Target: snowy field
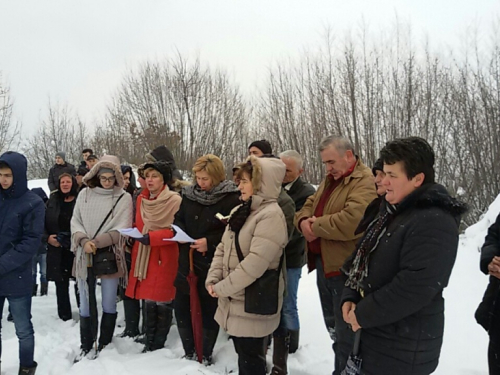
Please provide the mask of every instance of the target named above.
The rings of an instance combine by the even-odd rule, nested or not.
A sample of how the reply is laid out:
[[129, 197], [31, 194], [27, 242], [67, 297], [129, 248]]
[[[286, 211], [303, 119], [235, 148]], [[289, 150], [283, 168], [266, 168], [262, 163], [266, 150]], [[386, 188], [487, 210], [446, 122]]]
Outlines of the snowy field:
[[[72, 288], [71, 293], [74, 321], [63, 322], [57, 318], [55, 292], [55, 285], [50, 283], [48, 297], [34, 297], [32, 312], [36, 336], [35, 358], [39, 364], [37, 374], [63, 375], [70, 374], [102, 375], [115, 374], [123, 375], [160, 373], [172, 375], [199, 374], [224, 374], [237, 371], [237, 359], [232, 343], [222, 331], [219, 336], [214, 352], [215, 365], [208, 367], [181, 358], [183, 351], [177, 329], [173, 325], [164, 349], [142, 355], [143, 346], [128, 339], [116, 337], [95, 361], [85, 359], [73, 366], [73, 358], [79, 350], [79, 336], [78, 313]], [[500, 196], [491, 206], [489, 211], [481, 221], [469, 228], [461, 238], [457, 261], [448, 287], [445, 291], [446, 305], [446, 329], [440, 364], [435, 374], [444, 375], [487, 375], [487, 335], [475, 321], [473, 315], [487, 285], [487, 277], [479, 271], [479, 250], [487, 229], [500, 211]], [[289, 356], [289, 375], [326, 375], [332, 373], [334, 361], [330, 340], [324, 325], [315, 281], [316, 273], [308, 274], [304, 268], [299, 290], [299, 311], [301, 322], [301, 337], [299, 351]], [[18, 346], [13, 324], [3, 319], [2, 324], [3, 351], [2, 358], [2, 374], [13, 374], [18, 372]], [[118, 327], [114, 335], [121, 333], [124, 324], [123, 305], [119, 303]], [[43, 181], [31, 181], [30, 187], [43, 185]], [[270, 368], [272, 360], [272, 351], [268, 351], [267, 360]]]

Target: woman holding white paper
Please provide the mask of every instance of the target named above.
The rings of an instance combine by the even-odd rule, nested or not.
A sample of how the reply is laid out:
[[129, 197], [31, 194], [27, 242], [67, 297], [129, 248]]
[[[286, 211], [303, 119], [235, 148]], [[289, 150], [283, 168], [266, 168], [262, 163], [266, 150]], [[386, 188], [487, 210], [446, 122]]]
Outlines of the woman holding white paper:
[[175, 224], [196, 241], [179, 245], [179, 267], [175, 285], [177, 289], [175, 300], [175, 310], [177, 325], [187, 359], [196, 359], [190, 309], [190, 295], [189, 286], [186, 278], [189, 272], [189, 254], [190, 248], [195, 249], [193, 256], [195, 272], [198, 278], [198, 292], [202, 311], [203, 333], [203, 362], [209, 365], [212, 361], [212, 352], [218, 335], [219, 327], [214, 317], [218, 301], [210, 297], [204, 286], [207, 274], [216, 248], [220, 241], [225, 229], [225, 223], [216, 218], [217, 213], [227, 216], [233, 208], [240, 203], [239, 198], [239, 192], [235, 184], [231, 181], [227, 181], [223, 163], [217, 156], [209, 154], [199, 158], [192, 169], [195, 179], [194, 184], [183, 188], [181, 206], [175, 218]]
[[163, 348], [172, 322], [173, 300], [175, 296], [174, 280], [176, 275], [179, 252], [177, 242], [164, 241], [165, 238], [172, 238], [174, 234], [170, 226], [173, 222], [175, 214], [178, 210], [182, 199], [179, 194], [169, 190], [167, 183], [172, 177], [172, 169], [168, 162], [159, 161], [154, 163], [147, 163], [144, 167], [144, 174], [146, 186], [137, 198], [136, 213], [134, 220], [134, 225], [144, 236], [136, 239], [132, 251], [132, 262], [126, 294], [130, 298], [146, 300], [144, 305], [146, 321], [145, 344], [144, 352], [151, 351]]

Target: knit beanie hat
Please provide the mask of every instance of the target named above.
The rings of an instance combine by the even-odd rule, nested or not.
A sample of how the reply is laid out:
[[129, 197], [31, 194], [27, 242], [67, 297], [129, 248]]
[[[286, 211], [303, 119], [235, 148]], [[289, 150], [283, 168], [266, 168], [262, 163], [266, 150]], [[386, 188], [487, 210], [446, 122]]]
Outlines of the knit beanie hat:
[[155, 169], [157, 171], [161, 174], [163, 178], [164, 184], [169, 184], [172, 180], [172, 168], [171, 163], [164, 161], [156, 161], [158, 162], [150, 163], [146, 163], [144, 166], [144, 170], [151, 168]]
[[375, 177], [376, 175], [376, 171], [378, 170], [383, 172], [383, 163], [381, 158], [377, 159], [372, 168], [372, 172]]
[[251, 147], [255, 147], [262, 151], [264, 155], [265, 154], [272, 154], [272, 148], [270, 144], [267, 140], [259, 140], [251, 143], [248, 147], [249, 150]]
[[56, 153], [56, 157], [58, 156], [62, 158], [64, 162], [66, 159], [65, 160], [66, 156], [66, 153], [62, 151]]
[[100, 168], [97, 174], [99, 176], [104, 173], [112, 173], [114, 176], [115, 172], [113, 169], [109, 168], [102, 167], [104, 168]]

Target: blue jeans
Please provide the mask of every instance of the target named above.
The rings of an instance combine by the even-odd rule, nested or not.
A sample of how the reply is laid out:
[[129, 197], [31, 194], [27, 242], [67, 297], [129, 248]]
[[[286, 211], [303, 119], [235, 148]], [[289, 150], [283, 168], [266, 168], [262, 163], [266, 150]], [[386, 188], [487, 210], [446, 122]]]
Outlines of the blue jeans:
[[297, 306], [297, 294], [299, 283], [301, 276], [302, 268], [287, 268], [287, 293], [285, 297], [284, 297], [282, 313], [282, 320], [284, 320], [285, 326], [288, 330], [295, 330], [295, 331], [300, 329], [300, 325]]
[[[102, 278], [101, 281], [102, 308], [104, 313], [112, 314], [116, 314], [116, 300], [119, 281], [119, 278]], [[90, 310], [88, 292], [87, 282], [82, 280], [78, 280], [78, 287], [80, 294], [80, 313], [81, 317], [90, 317]]]
[[[20, 366], [29, 368], [34, 366], [34, 346], [35, 348], [34, 332], [31, 320], [31, 307], [32, 297], [30, 292], [28, 295], [11, 297], [13, 296], [0, 296], [0, 310], [3, 316], [3, 309], [6, 298], [9, 304], [9, 309], [13, 317], [15, 329], [19, 342], [19, 352]], [[1, 340], [0, 340], [0, 357], [2, 349]]]
[[46, 275], [47, 263], [47, 255], [46, 253], [44, 254], [36, 255], [33, 257], [32, 266], [33, 284], [37, 284], [37, 266], [39, 263], [40, 271], [40, 282], [43, 283], [47, 283]]
[[352, 350], [354, 341], [354, 333], [343, 319], [340, 305], [346, 277], [342, 275], [325, 278], [321, 257], [317, 255], [316, 260], [317, 283], [325, 324], [333, 342], [333, 350], [335, 354], [335, 369], [332, 375], [339, 375], [346, 365], [348, 357]]

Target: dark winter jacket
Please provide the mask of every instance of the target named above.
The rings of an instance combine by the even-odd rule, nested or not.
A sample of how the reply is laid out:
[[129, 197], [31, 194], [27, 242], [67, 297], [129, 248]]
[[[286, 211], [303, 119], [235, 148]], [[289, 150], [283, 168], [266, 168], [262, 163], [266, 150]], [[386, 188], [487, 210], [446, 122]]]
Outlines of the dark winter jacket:
[[[500, 345], [500, 280], [493, 276], [490, 276], [490, 282], [487, 289], [489, 291], [484, 295], [485, 307], [488, 307], [489, 331], [490, 339]], [[495, 256], [500, 256], [500, 213], [496, 219], [495, 223], [490, 226], [481, 251], [480, 268], [483, 273], [488, 274], [488, 266]]]
[[15, 152], [7, 152], [0, 156], [0, 161], [8, 165], [13, 172], [13, 183], [11, 187], [5, 190], [0, 187], [0, 296], [20, 296], [32, 293], [33, 284], [32, 271], [32, 260], [40, 245], [43, 231], [44, 211], [44, 204], [41, 198], [28, 189], [27, 178], [27, 159], [22, 155]]
[[295, 208], [295, 204], [293, 200], [286, 192], [282, 187], [281, 189], [277, 201], [278, 204], [282, 210], [286, 220], [287, 225], [287, 229], [288, 239], [290, 240], [293, 234], [294, 228], [294, 216], [296, 211]]
[[[285, 249], [286, 259], [286, 264], [287, 268], [300, 268], [306, 264], [306, 241], [302, 234], [294, 226], [291, 238]], [[299, 177], [287, 192], [294, 202], [296, 212], [300, 211], [307, 198], [315, 193], [315, 189], [312, 185], [305, 182]], [[293, 224], [293, 216], [292, 218], [292, 226]], [[288, 218], [287, 220], [287, 227], [288, 225]]]
[[[48, 198], [43, 188], [37, 187], [39, 188], [35, 188], [31, 189], [31, 191], [41, 198], [43, 201], [45, 205], [48, 200]], [[42, 255], [47, 253], [47, 245], [42, 235], [42, 239], [38, 248], [38, 251], [36, 255]]]
[[76, 171], [75, 167], [71, 164], [70, 163], [66, 163], [62, 165], [56, 164], [50, 169], [48, 179], [48, 184], [50, 191], [51, 192], [52, 192], [58, 189], [59, 183], [59, 176], [64, 173], [67, 173], [73, 176], [76, 176]]
[[345, 287], [342, 302], [351, 301], [357, 303], [355, 314], [362, 329], [361, 340], [361, 351], [366, 374], [375, 375], [426, 375], [432, 373], [437, 367], [442, 343], [444, 326], [444, 302], [442, 291], [447, 285], [456, 257], [459, 233], [458, 229], [460, 217], [466, 210], [466, 206], [450, 196], [443, 186], [436, 184], [429, 184], [421, 187], [409, 195], [398, 205], [397, 212], [388, 225], [386, 231], [375, 250], [371, 252], [368, 267], [368, 274], [362, 282], [362, 291], [364, 296], [352, 289]]
[[[73, 193], [75, 197], [73, 201], [65, 203], [63, 194], [58, 191], [52, 193], [47, 204], [45, 219], [45, 228], [44, 239], [46, 243], [49, 236], [54, 234], [58, 236], [58, 241], [62, 247], [55, 247], [47, 243], [47, 280], [57, 282], [67, 280], [71, 277], [72, 268], [74, 259], [74, 254], [70, 250], [70, 223], [76, 201], [76, 192]], [[73, 177], [73, 186], [77, 186], [76, 181]]]
[[[196, 274], [201, 285], [204, 285], [205, 280], [213, 258], [216, 248], [219, 244], [225, 229], [226, 225], [214, 216], [219, 213], [227, 217], [233, 208], [241, 203], [239, 197], [239, 192], [236, 191], [228, 194], [213, 205], [204, 205], [197, 201], [189, 199], [184, 193], [182, 199], [180, 208], [175, 217], [174, 224], [178, 226], [194, 239], [207, 238], [207, 252], [203, 254], [197, 251], [193, 252], [193, 259]], [[175, 285], [177, 289], [184, 293], [189, 293], [189, 287], [186, 278], [189, 272], [189, 252], [190, 244], [179, 244], [179, 262], [178, 273], [175, 281]]]
[[182, 175], [179, 170], [178, 171], [172, 152], [165, 146], [163, 145], [156, 148], [145, 156], [153, 161], [166, 161], [172, 164], [172, 175], [174, 179], [183, 180]]

